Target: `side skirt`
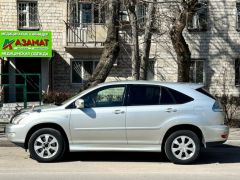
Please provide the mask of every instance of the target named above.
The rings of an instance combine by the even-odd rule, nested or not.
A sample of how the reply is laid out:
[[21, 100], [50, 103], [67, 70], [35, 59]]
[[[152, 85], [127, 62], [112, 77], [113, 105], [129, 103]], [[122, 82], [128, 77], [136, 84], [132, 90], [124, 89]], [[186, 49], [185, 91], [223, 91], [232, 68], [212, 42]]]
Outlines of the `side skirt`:
[[85, 151], [131, 151], [148, 152], [161, 152], [161, 145], [133, 145], [125, 144], [127, 145], [120, 144], [122, 145], [116, 144], [70, 144], [70, 152]]

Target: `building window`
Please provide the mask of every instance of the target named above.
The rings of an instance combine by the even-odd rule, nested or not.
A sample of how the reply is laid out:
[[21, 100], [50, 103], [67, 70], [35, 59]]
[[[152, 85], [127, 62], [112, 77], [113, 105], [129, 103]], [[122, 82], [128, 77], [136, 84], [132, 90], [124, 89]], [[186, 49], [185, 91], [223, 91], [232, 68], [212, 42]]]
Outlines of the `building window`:
[[147, 4], [141, 3], [137, 6], [137, 14], [138, 22], [140, 25], [144, 25], [145, 24], [146, 16], [146, 8], [147, 10], [146, 5]]
[[[144, 3], [139, 3], [136, 7], [136, 12], [138, 24], [139, 24], [141, 28], [145, 23], [146, 17], [146, 4]], [[125, 5], [121, 4], [120, 9], [120, 19], [121, 23], [129, 23], [130, 19], [129, 20], [129, 15], [127, 9]]]
[[76, 60], [72, 60], [71, 65], [71, 77], [72, 83], [83, 83], [87, 80], [88, 80], [90, 76], [91, 76], [97, 65], [98, 61], [95, 60], [93, 61]]
[[188, 30], [191, 31], [207, 31], [208, 19], [208, 2], [205, 0], [200, 0], [196, 6], [196, 11], [192, 18], [192, 20], [189, 20], [188, 25]]
[[193, 60], [191, 61], [190, 74], [190, 81], [194, 83], [205, 83], [205, 75], [204, 60]]
[[240, 2], [237, 2], [236, 9], [237, 7], [236, 18], [236, 30], [239, 31], [240, 31]]
[[39, 29], [38, 12], [38, 10], [37, 1], [30, 1], [26, 2], [22, 1], [19, 1], [18, 4], [18, 28], [21, 29]]
[[73, 4], [72, 9], [72, 24], [75, 24], [73, 25], [78, 26], [86, 24], [93, 23], [94, 15], [94, 5], [91, 3], [82, 3], [81, 2]]
[[120, 8], [119, 17], [121, 24], [128, 23], [129, 23], [129, 18], [127, 8], [124, 4], [125, 3], [120, 3]]
[[147, 80], [154, 80], [155, 74], [155, 62], [157, 61], [153, 60], [150, 60], [148, 65]]
[[236, 86], [240, 86], [240, 59], [236, 59], [235, 62], [235, 84]]

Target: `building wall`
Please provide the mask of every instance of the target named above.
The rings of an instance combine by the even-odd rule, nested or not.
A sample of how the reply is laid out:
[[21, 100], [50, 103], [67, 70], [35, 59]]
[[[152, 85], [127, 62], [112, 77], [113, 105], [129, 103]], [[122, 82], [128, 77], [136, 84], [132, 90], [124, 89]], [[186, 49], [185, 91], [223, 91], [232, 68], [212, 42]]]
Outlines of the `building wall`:
[[214, 93], [220, 94], [225, 91], [231, 94], [238, 94], [240, 89], [235, 86], [235, 59], [239, 57], [240, 39], [240, 35], [236, 28], [236, 15], [237, 11], [236, 6], [236, 0], [211, 0], [208, 5], [209, 7], [208, 31], [204, 32], [196, 33], [185, 33], [186, 38], [187, 38], [191, 48], [193, 58], [201, 58], [206, 59], [206, 83], [210, 85], [210, 90]]
[[[185, 29], [184, 35], [191, 51], [193, 59], [205, 59], [205, 85], [209, 88], [212, 93], [216, 94], [229, 93], [227, 94], [238, 95], [239, 93], [239, 87], [235, 87], [235, 59], [239, 58], [240, 48], [240, 32], [236, 30], [236, 15], [237, 11], [236, 6], [236, 0], [208, 0], [208, 30], [200, 32], [190, 32]], [[156, 80], [177, 81], [177, 69], [176, 56], [173, 49], [169, 35], [170, 22], [162, 20], [161, 32], [165, 35], [155, 35], [153, 39], [158, 42], [153, 43], [152, 54], [157, 59], [156, 68], [157, 69]], [[163, 17], [166, 12], [169, 14], [168, 8], [169, 6], [165, 4], [158, 4], [158, 11]]]
[[[234, 81], [235, 76], [234, 65], [234, 61], [239, 55], [240, 32], [236, 31], [236, 0], [209, 0], [208, 32], [191, 32], [185, 31], [184, 35], [186, 38], [192, 53], [192, 58], [197, 59], [205, 59], [206, 83], [212, 93], [218, 94], [224, 91], [235, 95], [239, 93], [239, 88], [235, 86]], [[80, 85], [75, 85], [71, 84], [71, 71], [70, 66], [72, 58], [87, 59], [95, 59], [100, 57], [101, 53], [101, 49], [66, 49], [66, 27], [65, 23], [67, 20], [67, 0], [38, 0], [38, 7], [41, 30], [45, 30], [52, 31], [53, 35], [53, 48], [54, 52], [53, 63], [53, 78], [54, 90], [59, 91], [77, 91]], [[154, 68], [155, 80], [168, 81], [177, 81], [177, 68], [176, 57], [169, 38], [168, 29], [169, 22], [162, 22], [164, 35], [154, 35], [151, 50], [151, 58], [156, 61]], [[16, 0], [0, 0], [0, 30], [17, 30], [17, 5]], [[114, 66], [109, 76], [108, 80], [122, 80], [131, 79], [131, 63], [130, 56], [122, 46], [119, 59], [116, 66]], [[163, 11], [167, 7], [159, 3], [157, 8]]]

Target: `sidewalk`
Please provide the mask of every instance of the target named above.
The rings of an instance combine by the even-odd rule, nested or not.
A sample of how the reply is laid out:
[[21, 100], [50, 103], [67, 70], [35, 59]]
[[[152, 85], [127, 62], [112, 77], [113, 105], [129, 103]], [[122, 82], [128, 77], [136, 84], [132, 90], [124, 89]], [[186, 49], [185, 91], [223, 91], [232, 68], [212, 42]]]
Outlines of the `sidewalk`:
[[7, 140], [7, 139], [4, 133], [0, 133], [0, 147], [14, 147], [15, 145]]
[[240, 128], [230, 128], [230, 132], [228, 140], [239, 140], [240, 142]]

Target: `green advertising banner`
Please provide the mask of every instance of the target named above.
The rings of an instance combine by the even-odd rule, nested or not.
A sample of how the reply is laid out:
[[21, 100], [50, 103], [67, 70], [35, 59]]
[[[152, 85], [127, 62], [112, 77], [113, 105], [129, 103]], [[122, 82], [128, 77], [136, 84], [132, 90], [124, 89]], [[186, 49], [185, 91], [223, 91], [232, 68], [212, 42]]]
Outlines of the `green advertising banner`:
[[0, 57], [52, 57], [52, 34], [51, 32], [43, 31], [16, 31], [0, 30]]

